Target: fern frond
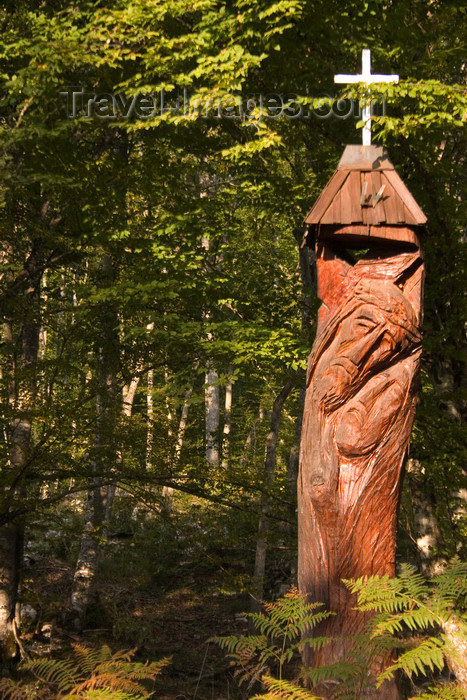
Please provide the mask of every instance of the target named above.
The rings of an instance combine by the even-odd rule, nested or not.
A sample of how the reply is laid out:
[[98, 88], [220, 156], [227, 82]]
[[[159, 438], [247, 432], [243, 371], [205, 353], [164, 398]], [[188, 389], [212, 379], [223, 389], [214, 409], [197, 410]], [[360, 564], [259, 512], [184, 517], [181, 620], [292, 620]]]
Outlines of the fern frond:
[[64, 696], [60, 695], [60, 700], [104, 700], [108, 698], [111, 700], [144, 700], [148, 694], [143, 695], [136, 693], [131, 693], [117, 690], [113, 690], [106, 688], [101, 689], [89, 690], [79, 694], [74, 693]]
[[297, 648], [300, 653], [302, 653], [305, 647], [308, 646], [312, 647], [314, 650], [318, 651], [327, 643], [332, 640], [328, 637], [309, 637], [303, 638], [297, 643]]
[[250, 635], [237, 637], [233, 636], [216, 638], [216, 640], [221, 647], [227, 650], [229, 656], [235, 660], [238, 655], [244, 655], [245, 651], [252, 655], [256, 652], [259, 652], [268, 647], [268, 641], [265, 635]]
[[2, 678], [0, 681], [0, 696], [1, 700], [32, 700], [33, 697], [26, 687], [21, 684], [16, 682], [9, 678]]
[[57, 686], [59, 692], [66, 692], [80, 681], [82, 677], [74, 662], [70, 660], [44, 658], [40, 658], [28, 662], [24, 664], [24, 668], [29, 671], [39, 679], [51, 685]]
[[455, 608], [459, 611], [465, 611], [467, 604], [467, 563], [454, 558], [445, 571], [433, 577], [432, 581], [434, 588], [433, 598], [434, 602], [442, 603], [442, 612], [447, 612]]
[[416, 696], [416, 698], [410, 698], [410, 700], [465, 700], [465, 693], [456, 683], [452, 683], [440, 686], [428, 692]]
[[429, 592], [429, 587], [425, 578], [421, 574], [416, 571], [414, 567], [408, 564], [402, 564], [401, 568], [401, 572], [397, 579], [402, 584], [404, 592], [411, 598], [419, 601], [424, 599]]
[[403, 564], [400, 577], [391, 578], [387, 575], [383, 576], [361, 577], [355, 580], [343, 580], [351, 593], [356, 593], [358, 597], [357, 602], [358, 609], [365, 611], [372, 610], [387, 613], [394, 613], [420, 605], [430, 591], [424, 578], [414, 570], [411, 566]]
[[304, 671], [304, 675], [311, 680], [314, 686], [324, 681], [332, 680], [337, 681], [345, 681], [359, 676], [360, 671], [352, 661], [343, 660], [338, 662], [330, 664], [326, 666], [322, 666], [315, 668], [309, 668]]
[[284, 597], [272, 603], [264, 603], [266, 615], [261, 613], [251, 616], [259, 630], [273, 640], [279, 638], [291, 641], [301, 636], [333, 613], [317, 609], [323, 608], [323, 603], [307, 602], [305, 596], [299, 593], [296, 588], [292, 588]]
[[[62, 660], [52, 659], [38, 659], [27, 663], [22, 666], [58, 694], [53, 696], [62, 700], [66, 697], [88, 700], [110, 697], [116, 700], [139, 700], [146, 697], [150, 694], [140, 682], [144, 680], [154, 680], [168, 663], [170, 659], [164, 659], [150, 663], [132, 662], [133, 651], [118, 651], [113, 653], [107, 645], [97, 649], [74, 644], [73, 659]], [[16, 696], [5, 695], [6, 700], [27, 700], [41, 697], [37, 695]]]
[[432, 672], [436, 669], [441, 671], [444, 666], [443, 641], [433, 637], [423, 640], [417, 647], [402, 654], [397, 661], [380, 674], [378, 675], [377, 684], [378, 687], [387, 679], [391, 678], [396, 670], [401, 669], [410, 677], [415, 674], [424, 673], [428, 667]]
[[[79, 695], [85, 691], [93, 691], [97, 689], [103, 689], [116, 692], [121, 691], [128, 693], [141, 693], [141, 686], [136, 682], [128, 678], [122, 677], [121, 675], [111, 671], [98, 673], [94, 675], [75, 686], [71, 694]], [[147, 696], [147, 692], [143, 692], [143, 696]]]
[[436, 627], [439, 621], [438, 616], [425, 606], [417, 608], [413, 608], [388, 616], [379, 617], [375, 622], [373, 628], [372, 636], [388, 634], [392, 635], [404, 632], [404, 627], [413, 632]]
[[112, 653], [110, 648], [106, 644], [99, 648], [87, 647], [80, 644], [72, 644], [74, 658], [78, 667], [80, 668], [85, 675], [91, 674], [96, 667], [101, 663], [112, 658]]
[[262, 680], [268, 691], [266, 694], [256, 695], [250, 700], [320, 700], [308, 691], [288, 681], [275, 679], [269, 676], [265, 676]]

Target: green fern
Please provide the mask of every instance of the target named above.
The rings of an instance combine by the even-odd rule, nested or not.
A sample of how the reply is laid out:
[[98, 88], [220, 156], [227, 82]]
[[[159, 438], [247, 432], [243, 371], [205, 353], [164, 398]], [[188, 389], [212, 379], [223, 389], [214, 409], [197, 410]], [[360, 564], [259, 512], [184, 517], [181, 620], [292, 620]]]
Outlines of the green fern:
[[113, 653], [107, 645], [97, 649], [74, 645], [72, 659], [59, 659], [41, 658], [23, 664], [23, 670], [33, 675], [37, 680], [34, 684], [28, 683], [15, 683], [5, 680], [0, 683], [0, 700], [40, 700], [41, 696], [49, 700], [100, 700], [108, 697], [114, 700], [142, 700], [151, 694], [140, 682], [144, 680], [154, 680], [168, 663], [168, 658], [156, 662], [144, 663], [132, 661], [134, 651], [118, 651]]
[[333, 698], [343, 700], [356, 700], [376, 690], [376, 682], [373, 669], [381, 665], [381, 660], [387, 657], [388, 652], [393, 646], [392, 642], [386, 638], [373, 638], [370, 633], [354, 636], [348, 640], [351, 644], [347, 652], [346, 658], [328, 665], [304, 669], [301, 675], [314, 687], [321, 684], [334, 686]]
[[[301, 670], [299, 678], [314, 686], [322, 683], [335, 684], [334, 697], [353, 700], [380, 686], [399, 670], [409, 677], [442, 670], [446, 662], [458, 679], [457, 683], [434, 686], [422, 695], [416, 696], [422, 700], [460, 700], [466, 697], [467, 659], [467, 620], [465, 613], [467, 602], [467, 565], [455, 559], [444, 572], [427, 581], [407, 564], [403, 566], [400, 576], [394, 579], [387, 576], [345, 581], [350, 591], [358, 595], [358, 610], [376, 613], [364, 634], [352, 638], [352, 646], [346, 659], [327, 666]], [[240, 637], [234, 636], [217, 638], [220, 646], [226, 650], [240, 680], [252, 684], [260, 679], [268, 693], [254, 697], [266, 699], [303, 700], [313, 697], [310, 692], [283, 678], [284, 672], [294, 666], [306, 643], [319, 650], [328, 640], [322, 637], [308, 638], [309, 631], [331, 614], [317, 604], [308, 602], [293, 588], [285, 597], [274, 603], [265, 604], [265, 613], [250, 615], [260, 634]], [[382, 667], [382, 662], [394, 649], [399, 649], [399, 658], [374, 679], [374, 667]], [[270, 676], [275, 671], [278, 678]]]
[[416, 700], [465, 700], [465, 692], [456, 684], [447, 684], [431, 691], [416, 696]]
[[[378, 613], [372, 624], [371, 637], [391, 640], [394, 647], [407, 648], [396, 661], [378, 676], [377, 685], [392, 677], [396, 671], [401, 670], [408, 676], [443, 670], [446, 662], [459, 678], [457, 689], [463, 684], [460, 697], [465, 697], [467, 672], [467, 660], [463, 651], [467, 648], [467, 620], [465, 613], [467, 598], [467, 564], [455, 559], [444, 572], [427, 581], [407, 565], [403, 565], [401, 575], [393, 579], [386, 577], [374, 577], [345, 582], [351, 592], [358, 594], [358, 608], [363, 611], [374, 611]], [[445, 690], [434, 687], [432, 697]], [[400, 634], [410, 634], [409, 638], [401, 639]]]
[[290, 682], [273, 678], [269, 676], [264, 676], [262, 680], [268, 692], [264, 694], [254, 696], [251, 700], [320, 700], [305, 689], [301, 688]]
[[379, 674], [377, 684], [378, 688], [386, 679], [392, 678], [394, 672], [400, 669], [404, 671], [410, 679], [414, 674], [425, 674], [427, 669], [434, 671], [443, 669], [445, 661], [443, 651], [443, 642], [435, 638], [428, 638], [418, 643], [416, 647], [407, 651], [400, 656], [398, 660], [381, 673]]
[[307, 602], [294, 586], [284, 597], [273, 603], [264, 603], [265, 613], [250, 613], [249, 615], [260, 634], [240, 637], [235, 636], [217, 637], [216, 642], [226, 650], [232, 664], [235, 668], [234, 674], [241, 683], [246, 682], [252, 685], [264, 676], [269, 677], [272, 665], [281, 681], [284, 667], [299, 659], [305, 643], [309, 643], [315, 648], [320, 648], [327, 640], [322, 637], [312, 638], [304, 637], [317, 625], [332, 614], [321, 609], [323, 604]]

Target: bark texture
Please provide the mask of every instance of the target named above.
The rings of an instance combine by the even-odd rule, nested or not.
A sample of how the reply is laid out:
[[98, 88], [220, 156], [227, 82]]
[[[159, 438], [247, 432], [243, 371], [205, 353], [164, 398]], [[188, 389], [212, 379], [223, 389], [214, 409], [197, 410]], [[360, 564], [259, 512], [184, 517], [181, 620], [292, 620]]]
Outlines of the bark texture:
[[[314, 601], [320, 601], [336, 613], [314, 632], [332, 638], [320, 651], [305, 650], [304, 661], [307, 666], [327, 665], [345, 658], [349, 648], [349, 637], [362, 632], [365, 617], [353, 609], [355, 602], [342, 582], [343, 578], [395, 573], [396, 519], [402, 469], [408, 447], [414, 412], [421, 345], [421, 297], [423, 266], [419, 251], [398, 247], [370, 248], [367, 254], [354, 264], [344, 259], [344, 251], [331, 242], [317, 242], [318, 294], [323, 303], [319, 311], [317, 335], [309, 360], [302, 435], [298, 489], [299, 515], [299, 587]], [[388, 684], [369, 697], [398, 698], [396, 686]], [[319, 688], [322, 697], [333, 697], [333, 688]]]
[[219, 455], [218, 434], [220, 422], [220, 391], [218, 383], [218, 372], [211, 367], [206, 374], [205, 382], [205, 430], [206, 452], [206, 460], [209, 465], [215, 467], [219, 467]]
[[[95, 602], [95, 580], [98, 567], [100, 551], [100, 541], [106, 537], [106, 518], [110, 517], [111, 506], [107, 498], [112, 498], [112, 492], [105, 480], [111, 479], [117, 462], [117, 454], [115, 434], [117, 403], [117, 373], [119, 362], [118, 318], [115, 310], [111, 304], [102, 303], [100, 310], [100, 323], [99, 336], [96, 350], [98, 358], [97, 370], [96, 417], [95, 441], [92, 458], [92, 472], [85, 511], [85, 522], [73, 582], [71, 598], [72, 607], [77, 616], [75, 622], [78, 626], [84, 622], [88, 608]], [[104, 284], [113, 275], [111, 258], [106, 253], [103, 257], [102, 274]]]
[[264, 463], [263, 491], [261, 499], [261, 514], [258, 528], [253, 579], [254, 590], [250, 608], [251, 612], [261, 611], [264, 586], [264, 581], [266, 566], [267, 543], [270, 521], [270, 496], [269, 492], [273, 482], [276, 465], [276, 449], [280, 426], [283, 407], [293, 387], [293, 381], [289, 379], [276, 397], [271, 415], [269, 432], [267, 436]]
[[223, 437], [222, 444], [222, 466], [225, 470], [229, 465], [230, 438], [232, 417], [232, 404], [233, 384], [232, 380], [233, 372], [233, 366], [230, 364], [228, 372], [228, 379], [225, 390], [224, 415]]
[[[9, 413], [8, 447], [9, 457], [6, 467], [3, 471], [3, 486], [1, 494], [0, 516], [2, 524], [0, 528], [0, 663], [6, 668], [18, 653], [14, 626], [22, 573], [24, 532], [23, 522], [18, 522], [13, 513], [16, 499], [25, 497], [24, 480], [31, 467], [31, 440], [32, 417], [37, 391], [37, 364], [40, 330], [40, 297], [42, 240], [36, 239], [22, 269], [15, 279], [10, 269], [6, 271], [5, 277], [8, 284], [5, 296], [5, 321], [3, 327], [3, 341], [5, 357], [4, 370], [7, 387], [6, 402]], [[13, 251], [4, 251], [4, 263], [13, 258]], [[13, 321], [21, 309], [21, 322]]]
[[23, 531], [22, 527], [11, 523], [0, 528], [0, 633], [1, 665], [7, 667], [9, 663], [16, 655], [18, 650], [14, 632], [14, 626], [17, 596], [20, 579], [23, 549]]

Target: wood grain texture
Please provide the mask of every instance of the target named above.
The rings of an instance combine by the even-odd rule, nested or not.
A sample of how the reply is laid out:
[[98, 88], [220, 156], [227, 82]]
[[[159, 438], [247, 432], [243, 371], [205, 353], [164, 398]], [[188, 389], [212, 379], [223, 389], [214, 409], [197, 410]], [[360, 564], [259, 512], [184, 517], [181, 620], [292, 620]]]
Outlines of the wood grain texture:
[[[356, 147], [350, 147], [346, 158], [342, 159], [337, 170], [333, 175], [304, 221], [313, 227], [321, 224], [336, 225], [355, 224], [376, 225], [381, 224], [392, 225], [396, 224], [414, 226], [424, 226], [427, 218], [395, 170], [381, 147], [370, 148], [366, 156]], [[374, 195], [379, 192], [382, 186], [385, 186], [380, 198], [374, 199]], [[355, 167], [357, 162], [365, 166], [360, 170]], [[371, 161], [374, 157], [375, 168], [371, 168]], [[366, 190], [362, 189], [366, 184]]]
[[356, 244], [360, 243], [362, 248], [370, 242], [375, 245], [384, 243], [397, 242], [409, 244], [420, 247], [420, 227], [411, 228], [403, 225], [393, 226], [366, 224], [326, 225], [324, 224], [319, 226], [318, 236], [321, 240], [342, 237], [342, 242], [345, 246], [344, 239], [349, 245], [353, 242]]
[[324, 192], [317, 201], [304, 222], [308, 223], [313, 223], [320, 220], [321, 218], [327, 210], [333, 198], [340, 189], [348, 174], [346, 171], [336, 171], [331, 178], [326, 187], [326, 196], [323, 197]]
[[[419, 250], [409, 246], [405, 249], [383, 240], [353, 265], [347, 262], [340, 242], [345, 236], [317, 240], [318, 294], [323, 303], [319, 311], [317, 336], [308, 362], [307, 387], [303, 421], [298, 489], [299, 511], [299, 587], [311, 600], [322, 602], [336, 614], [315, 630], [317, 636], [325, 635], [335, 639], [314, 654], [308, 647], [303, 660], [307, 666], [328, 664], [345, 658], [350, 646], [346, 638], [362, 631], [366, 618], [352, 609], [355, 603], [342, 582], [342, 578], [354, 578], [364, 575], [394, 575], [397, 509], [403, 463], [406, 456], [414, 414], [421, 343], [421, 322], [423, 263]], [[387, 700], [399, 697], [395, 684], [389, 683], [367, 696]], [[326, 698], [334, 697], [335, 687], [322, 686], [317, 693]], [[378, 172], [378, 183], [385, 176]]]

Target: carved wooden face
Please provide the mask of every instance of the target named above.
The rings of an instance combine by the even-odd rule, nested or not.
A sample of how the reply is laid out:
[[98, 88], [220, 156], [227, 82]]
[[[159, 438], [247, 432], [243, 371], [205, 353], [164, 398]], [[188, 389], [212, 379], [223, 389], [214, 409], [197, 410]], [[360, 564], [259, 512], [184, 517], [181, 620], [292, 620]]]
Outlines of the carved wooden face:
[[313, 373], [315, 387], [324, 405], [330, 409], [335, 408], [346, 400], [356, 383], [362, 384], [369, 375], [373, 375], [389, 364], [398, 361], [403, 355], [408, 354], [420, 344], [421, 337], [416, 325], [416, 318], [411, 305], [402, 292], [395, 284], [386, 280], [365, 279], [357, 281], [352, 293], [343, 304], [327, 327], [317, 351], [318, 358]]

